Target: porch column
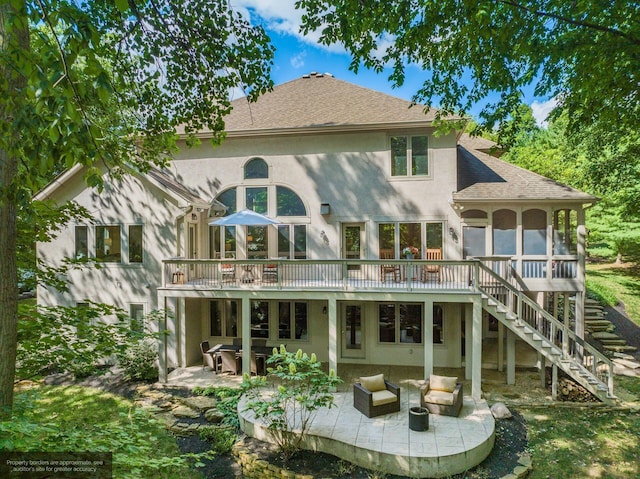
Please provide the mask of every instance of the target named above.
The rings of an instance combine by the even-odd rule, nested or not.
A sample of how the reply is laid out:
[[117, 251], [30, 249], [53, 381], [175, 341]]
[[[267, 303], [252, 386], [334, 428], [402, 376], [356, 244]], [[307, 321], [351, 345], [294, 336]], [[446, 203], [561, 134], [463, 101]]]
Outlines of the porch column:
[[337, 300], [333, 297], [328, 298], [328, 332], [329, 342], [328, 346], [329, 364], [329, 369], [335, 370], [338, 374], [337, 363], [338, 354], [337, 349], [337, 341], [338, 335], [337, 330]]
[[464, 307], [465, 311], [464, 315], [465, 319], [464, 341], [465, 341], [465, 380], [471, 380], [472, 376], [471, 372], [472, 370], [472, 350], [473, 328], [472, 316], [473, 316], [473, 303], [465, 303]]
[[168, 380], [168, 375], [167, 371], [168, 367], [167, 354], [167, 334], [165, 334], [168, 328], [168, 315], [175, 310], [172, 303], [173, 298], [167, 298], [162, 292], [158, 292], [158, 305], [162, 308], [164, 312], [161, 316], [158, 326], [158, 355], [159, 381], [165, 384]]
[[507, 331], [507, 385], [515, 385], [515, 345], [516, 335], [509, 328]]
[[585, 285], [585, 278], [586, 270], [585, 266], [586, 254], [586, 240], [585, 213], [582, 208], [577, 211], [577, 253], [578, 257], [577, 266], [577, 278], [581, 285], [581, 289], [576, 293], [575, 308], [575, 332], [580, 338], [584, 338], [584, 325]]
[[425, 317], [423, 338], [424, 344], [424, 379], [429, 378], [433, 373], [434, 362], [433, 345], [433, 300], [426, 300], [424, 304]]
[[482, 350], [482, 307], [481, 298], [478, 294], [473, 300], [473, 336], [472, 359], [472, 381], [471, 394], [474, 399], [479, 401], [481, 398], [481, 382]]
[[498, 354], [497, 361], [497, 368], [499, 372], [504, 372], [504, 330], [505, 330], [503, 322], [498, 322], [498, 333], [497, 356]]
[[250, 359], [251, 343], [251, 324], [250, 320], [251, 316], [251, 308], [249, 296], [245, 295], [242, 297], [241, 304], [242, 314], [241, 314], [243, 359], [242, 364], [242, 374], [250, 376], [251, 374], [251, 363]]
[[187, 363], [186, 356], [186, 298], [177, 298], [177, 314], [176, 337], [177, 359], [179, 367], [186, 367]]

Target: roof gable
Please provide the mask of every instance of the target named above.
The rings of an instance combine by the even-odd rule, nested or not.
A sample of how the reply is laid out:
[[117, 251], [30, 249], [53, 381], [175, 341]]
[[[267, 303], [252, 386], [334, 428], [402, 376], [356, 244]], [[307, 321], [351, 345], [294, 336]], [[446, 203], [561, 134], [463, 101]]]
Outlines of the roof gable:
[[244, 98], [232, 101], [232, 112], [225, 119], [227, 133], [248, 132], [300, 129], [366, 127], [370, 128], [379, 125], [397, 124], [399, 128], [404, 125], [428, 125], [434, 120], [437, 110], [431, 109], [425, 112], [425, 107], [402, 99], [337, 79], [328, 74], [311, 74], [277, 86], [271, 91], [261, 95], [255, 103], [250, 103]]

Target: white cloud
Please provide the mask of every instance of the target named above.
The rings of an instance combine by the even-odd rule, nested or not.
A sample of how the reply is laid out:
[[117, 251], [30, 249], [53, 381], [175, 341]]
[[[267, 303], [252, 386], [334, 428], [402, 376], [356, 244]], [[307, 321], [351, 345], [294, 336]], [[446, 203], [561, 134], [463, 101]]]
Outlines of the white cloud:
[[295, 69], [299, 69], [303, 67], [305, 64], [304, 59], [306, 56], [306, 52], [303, 51], [297, 55], [291, 57], [290, 62], [291, 66]]
[[256, 19], [257, 16], [263, 22], [265, 28], [278, 33], [292, 36], [307, 44], [322, 48], [334, 52], [345, 52], [344, 48], [340, 45], [332, 45], [328, 46], [319, 44], [318, 41], [321, 35], [321, 31], [319, 30], [304, 35], [300, 33], [300, 26], [302, 22], [302, 10], [295, 10], [295, 0], [232, 0], [231, 6], [246, 17]]
[[551, 111], [557, 106], [558, 102], [556, 98], [553, 98], [544, 102], [539, 102], [536, 100], [531, 104], [532, 112], [537, 124], [540, 126], [547, 126], [547, 119]]

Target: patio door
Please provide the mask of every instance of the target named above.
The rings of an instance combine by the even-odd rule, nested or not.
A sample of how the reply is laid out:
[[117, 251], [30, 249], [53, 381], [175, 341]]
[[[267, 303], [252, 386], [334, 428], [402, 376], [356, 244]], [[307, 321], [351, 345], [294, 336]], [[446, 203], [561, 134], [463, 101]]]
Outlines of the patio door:
[[362, 341], [364, 336], [363, 329], [362, 305], [358, 303], [344, 303], [341, 309], [341, 356], [344, 358], [365, 358], [365, 353]]
[[[358, 223], [356, 224], [343, 224], [342, 233], [343, 231], [342, 240], [342, 255], [343, 259], [352, 260], [358, 260], [364, 258], [364, 252], [363, 248], [364, 242], [364, 223]], [[348, 265], [348, 270], [360, 270], [360, 265]]]

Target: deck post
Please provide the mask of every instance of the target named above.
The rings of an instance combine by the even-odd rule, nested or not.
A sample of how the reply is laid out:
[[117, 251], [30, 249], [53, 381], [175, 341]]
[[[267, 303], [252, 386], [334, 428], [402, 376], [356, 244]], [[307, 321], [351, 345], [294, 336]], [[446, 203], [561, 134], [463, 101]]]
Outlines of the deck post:
[[504, 330], [505, 330], [503, 322], [498, 322], [498, 330], [497, 359], [497, 368], [499, 372], [504, 372]]
[[424, 349], [424, 377], [425, 379], [429, 377], [433, 374], [434, 359], [433, 348], [433, 300], [425, 300], [424, 305], [425, 317], [423, 333]]
[[[249, 295], [243, 295], [241, 302], [242, 310], [241, 316], [242, 330], [242, 342], [243, 356], [246, 358], [250, 358], [251, 344], [251, 307]], [[246, 375], [251, 376], [251, 360], [244, 360], [242, 363], [242, 373], [244, 377]]]
[[482, 304], [480, 295], [478, 295], [473, 298], [473, 337], [472, 360], [472, 381], [471, 394], [474, 400], [481, 400], [481, 381], [482, 373], [481, 369], [482, 365]]
[[169, 299], [160, 291], [158, 294], [158, 304], [162, 306], [163, 309], [163, 313], [159, 322], [158, 329], [159, 329], [158, 344], [159, 381], [165, 384], [168, 380], [167, 366], [167, 336], [164, 331], [167, 331], [167, 317], [170, 307]]
[[187, 367], [186, 340], [186, 298], [176, 298], [177, 305], [176, 310], [177, 315], [176, 328], [176, 342], [178, 358], [178, 365], [181, 367]]
[[558, 383], [558, 374], [557, 365], [553, 363], [552, 368], [552, 380], [551, 384], [552, 398], [553, 401], [556, 401], [557, 397]]
[[328, 324], [329, 346], [329, 369], [335, 370], [338, 374], [337, 365], [337, 360], [338, 356], [337, 347], [338, 340], [337, 315], [337, 302], [334, 296], [328, 299]]
[[465, 319], [465, 329], [464, 333], [465, 349], [465, 380], [471, 380], [472, 376], [471, 372], [472, 370], [472, 357], [473, 323], [472, 319], [473, 313], [473, 303], [465, 303], [464, 307], [465, 311], [464, 315]]
[[515, 341], [516, 337], [514, 333], [509, 329], [507, 332], [507, 385], [515, 385]]

